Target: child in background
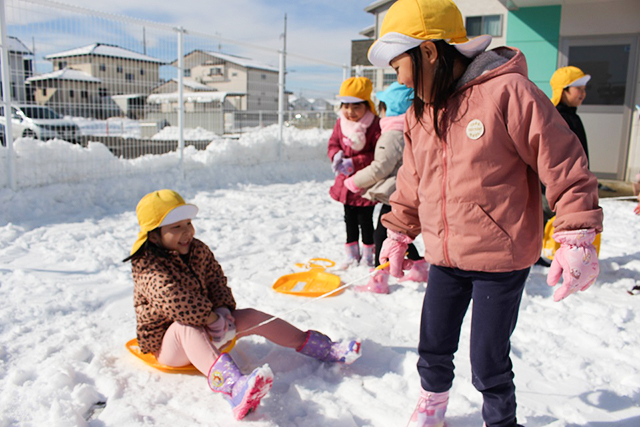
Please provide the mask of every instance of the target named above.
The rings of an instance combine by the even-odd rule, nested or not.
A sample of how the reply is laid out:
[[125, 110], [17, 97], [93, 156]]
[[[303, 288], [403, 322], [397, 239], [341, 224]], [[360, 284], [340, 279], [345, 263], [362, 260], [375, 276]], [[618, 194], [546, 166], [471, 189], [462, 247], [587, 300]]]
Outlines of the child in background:
[[136, 209], [140, 231], [129, 257], [123, 261], [131, 261], [134, 284], [134, 301], [137, 323], [137, 340], [142, 353], [152, 353], [161, 364], [177, 367], [192, 364], [207, 377], [210, 388], [215, 392], [222, 393], [231, 405], [236, 419], [242, 419], [257, 407], [261, 399], [271, 388], [273, 376], [268, 364], [257, 368], [247, 375], [242, 374], [230, 355], [219, 350], [235, 339], [250, 335], [260, 335], [279, 345], [295, 349], [300, 353], [327, 362], [351, 363], [361, 355], [359, 341], [333, 342], [326, 336], [316, 331], [304, 332], [280, 319], [252, 329], [272, 316], [254, 309], [238, 309], [224, 273], [208, 246], [194, 237], [195, 232], [191, 220], [197, 215], [198, 207], [186, 203], [178, 193], [166, 189], [147, 194], [139, 202]]
[[[382, 203], [377, 226], [374, 233], [375, 249], [375, 267], [380, 266], [379, 255], [383, 241], [387, 238], [387, 230], [381, 222], [382, 216], [392, 210], [389, 204], [389, 197], [396, 189], [396, 174], [402, 163], [402, 154], [404, 146], [403, 130], [405, 121], [405, 113], [410, 106], [413, 98], [413, 90], [394, 81], [386, 90], [377, 93], [376, 97], [379, 101], [379, 111], [381, 131], [381, 135], [376, 145], [374, 159], [372, 163], [345, 180], [344, 184], [352, 192], [373, 201]], [[428, 264], [419, 254], [414, 245], [410, 244], [408, 250], [408, 258], [413, 261], [411, 269], [400, 281], [408, 280], [426, 282], [428, 275]], [[369, 281], [367, 285], [355, 287], [356, 291], [366, 291], [385, 294], [389, 292], [388, 284], [389, 274], [388, 268], [376, 271]]]
[[[332, 163], [332, 169], [336, 176], [334, 184], [329, 191], [333, 199], [344, 204], [344, 218], [347, 236], [345, 245], [346, 261], [341, 266], [342, 270], [359, 263], [362, 257], [368, 266], [374, 266], [374, 237], [373, 212], [375, 203], [349, 191], [344, 185], [344, 181], [354, 173], [370, 164], [373, 159], [375, 146], [380, 134], [379, 119], [375, 113], [375, 107], [371, 100], [372, 84], [367, 77], [352, 77], [342, 83], [338, 99], [342, 100], [339, 116], [328, 144], [328, 156]], [[363, 249], [361, 254], [359, 244], [360, 232], [362, 236]]]
[[599, 270], [593, 239], [602, 229], [602, 209], [598, 206], [597, 179], [588, 169], [586, 156], [577, 139], [547, 97], [527, 78], [525, 57], [518, 49], [503, 47], [484, 52], [491, 41], [490, 35], [468, 40], [460, 11], [451, 0], [399, 0], [390, 7], [381, 26], [381, 36], [369, 49], [369, 60], [377, 67], [393, 66], [399, 83], [415, 89], [415, 99], [407, 115], [403, 164], [398, 173], [396, 189], [390, 199], [392, 210], [381, 219], [390, 234], [381, 247], [380, 262], [390, 261], [390, 274], [401, 278], [407, 245], [421, 232], [425, 245], [425, 259], [431, 264], [421, 317], [418, 370], [421, 380], [421, 394], [408, 426], [441, 427], [445, 422], [445, 413], [454, 376], [454, 356], [459, 344], [462, 322], [472, 299], [470, 350], [473, 384], [483, 395], [482, 414], [486, 427], [516, 427], [516, 404], [509, 339], [515, 328], [524, 287], [531, 266], [541, 254], [542, 216], [540, 180], [546, 185], [550, 206], [557, 211], [555, 240], [563, 245], [556, 253], [547, 278], [548, 285], [555, 286], [563, 275], [563, 285], [553, 294], [556, 302], [595, 283]]

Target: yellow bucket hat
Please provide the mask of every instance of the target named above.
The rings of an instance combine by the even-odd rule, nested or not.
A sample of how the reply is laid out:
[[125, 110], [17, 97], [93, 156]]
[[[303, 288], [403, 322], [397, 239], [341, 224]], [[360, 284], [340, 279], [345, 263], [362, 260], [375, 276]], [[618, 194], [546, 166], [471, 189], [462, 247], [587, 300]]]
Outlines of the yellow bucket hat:
[[131, 250], [131, 255], [137, 252], [147, 239], [148, 232], [162, 226], [169, 225], [187, 219], [192, 219], [197, 216], [198, 208], [192, 204], [186, 204], [182, 197], [176, 192], [172, 190], [164, 189], [163, 190], [155, 191], [144, 196], [139, 202], [136, 209], [140, 230], [138, 237]]
[[371, 97], [373, 86], [371, 80], [365, 77], [352, 77], [347, 79], [342, 83], [339, 94], [337, 98], [344, 103], [357, 103], [367, 101], [369, 105], [370, 109], [373, 114], [377, 114], [376, 111], [375, 104], [372, 102]]
[[382, 24], [380, 37], [370, 48], [368, 52], [369, 61], [374, 65], [380, 67], [387, 67], [394, 58], [428, 40], [443, 40], [453, 45], [464, 55], [471, 58], [486, 50], [492, 39], [490, 35], [482, 35], [473, 39], [468, 39], [460, 11], [452, 0], [398, 0], [390, 7], [385, 16]]
[[550, 83], [552, 90], [552, 96], [551, 100], [553, 104], [557, 106], [560, 102], [562, 97], [562, 93], [565, 88], [569, 87], [586, 86], [587, 82], [590, 80], [591, 76], [586, 74], [580, 69], [574, 66], [568, 66], [557, 69], [551, 77]]

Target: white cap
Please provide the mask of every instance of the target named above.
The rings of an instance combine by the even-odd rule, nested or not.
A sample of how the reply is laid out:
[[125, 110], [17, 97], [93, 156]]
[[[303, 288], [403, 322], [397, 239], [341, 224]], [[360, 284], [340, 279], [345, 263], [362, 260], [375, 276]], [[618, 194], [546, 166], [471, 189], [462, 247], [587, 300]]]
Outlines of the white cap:
[[577, 87], [586, 86], [591, 77], [590, 75], [584, 75], [584, 76], [578, 79], [566, 86], [564, 87]]
[[197, 206], [190, 204], [185, 204], [176, 207], [166, 214], [163, 220], [159, 226], [160, 227], [173, 224], [187, 219], [191, 219], [195, 218], [198, 212]]

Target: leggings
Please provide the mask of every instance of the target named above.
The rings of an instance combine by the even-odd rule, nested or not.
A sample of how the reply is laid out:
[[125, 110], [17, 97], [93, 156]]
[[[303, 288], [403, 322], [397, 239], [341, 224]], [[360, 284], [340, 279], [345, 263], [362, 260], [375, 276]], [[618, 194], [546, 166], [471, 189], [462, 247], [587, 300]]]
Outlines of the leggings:
[[357, 242], [359, 241], [360, 233], [360, 229], [362, 232], [362, 240], [363, 244], [370, 245], [374, 245], [374, 237], [373, 216], [374, 206], [358, 206], [344, 205], [344, 218], [346, 226], [347, 239], [346, 244]]
[[[387, 213], [391, 211], [391, 206], [386, 204], [382, 204], [381, 207], [379, 216], [377, 226], [374, 233], [375, 251], [375, 265], [376, 267], [380, 265], [379, 256], [383, 242], [387, 237], [387, 230], [382, 223], [382, 216]], [[407, 258], [414, 261], [420, 260], [422, 258], [419, 254], [415, 246], [411, 243], [408, 247], [408, 253]]]
[[432, 265], [429, 271], [429, 278], [423, 304], [420, 334], [418, 369], [423, 390], [434, 392], [445, 392], [451, 388], [454, 375], [454, 354], [457, 350], [463, 320], [472, 299], [470, 350], [473, 384], [483, 395], [483, 419], [488, 427], [516, 427], [516, 410], [515, 389], [510, 355], [510, 338], [515, 328], [520, 304], [529, 269], [502, 273], [493, 273], [469, 271]]
[[[189, 326], [174, 322], [165, 333], [160, 350], [155, 355], [159, 363], [169, 366], [177, 367], [193, 364], [195, 368], [206, 376], [220, 354], [219, 350], [210, 342], [206, 327], [202, 326]], [[306, 333], [302, 331], [281, 319], [277, 319], [260, 327], [244, 333], [242, 332], [272, 317], [270, 315], [254, 309], [242, 309], [233, 311], [232, 315], [235, 319], [238, 333], [236, 338], [252, 335], [262, 336], [274, 343], [284, 347], [299, 349], [304, 343], [306, 339]]]

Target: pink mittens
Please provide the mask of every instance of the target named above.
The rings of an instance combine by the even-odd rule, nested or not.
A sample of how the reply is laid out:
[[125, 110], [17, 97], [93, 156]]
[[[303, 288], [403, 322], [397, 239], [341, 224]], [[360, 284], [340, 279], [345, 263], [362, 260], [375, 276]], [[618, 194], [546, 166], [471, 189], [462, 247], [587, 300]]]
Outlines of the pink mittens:
[[413, 239], [403, 234], [390, 230], [387, 233], [388, 237], [383, 242], [379, 257], [380, 263], [383, 264], [389, 261], [390, 265], [389, 266], [390, 274], [396, 278], [400, 278], [404, 276], [403, 269], [410, 269], [413, 261], [405, 259], [405, 255], [409, 244], [414, 241]]
[[569, 231], [557, 232], [551, 237], [562, 245], [556, 252], [547, 277], [547, 284], [554, 287], [562, 276], [563, 284], [554, 294], [554, 301], [559, 301], [578, 291], [584, 291], [594, 283], [599, 273], [599, 269], [597, 253], [593, 244], [596, 234], [594, 228]]

